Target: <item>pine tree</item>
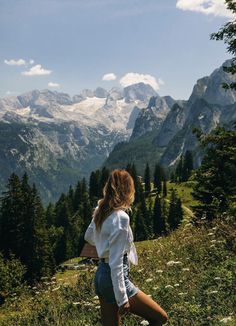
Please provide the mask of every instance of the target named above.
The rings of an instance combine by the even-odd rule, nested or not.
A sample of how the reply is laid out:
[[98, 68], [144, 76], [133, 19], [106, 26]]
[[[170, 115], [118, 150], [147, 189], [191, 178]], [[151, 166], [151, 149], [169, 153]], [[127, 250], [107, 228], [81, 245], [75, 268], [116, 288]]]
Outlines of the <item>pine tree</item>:
[[97, 200], [99, 192], [100, 173], [98, 169], [96, 172], [92, 171], [90, 176], [89, 185], [89, 197], [91, 201]]
[[156, 191], [160, 194], [162, 191], [162, 186], [163, 174], [163, 170], [160, 164], [156, 164], [155, 166], [154, 175], [154, 187], [158, 190]]
[[150, 170], [148, 162], [146, 165], [145, 172], [144, 183], [145, 181], [145, 192], [147, 193], [151, 191], [151, 185], [150, 174]]
[[176, 182], [182, 182], [183, 166], [183, 155], [181, 154], [180, 158], [177, 165], [176, 170], [175, 169]]
[[157, 194], [155, 198], [155, 200], [153, 212], [153, 227], [154, 237], [159, 236], [166, 233], [165, 225], [165, 221], [164, 216], [162, 213], [161, 197]]
[[176, 190], [172, 188], [171, 190], [171, 194], [169, 208], [168, 216], [167, 220], [169, 227], [170, 230], [175, 230], [180, 224], [183, 218], [183, 212], [181, 206], [181, 200], [177, 197]]
[[141, 210], [140, 204], [139, 204], [134, 215], [135, 221], [134, 236], [134, 240], [136, 241], [140, 241], [147, 240], [148, 238], [148, 232], [147, 227], [145, 222], [145, 218], [143, 215], [142, 208]]
[[223, 127], [218, 127], [209, 134], [204, 136], [201, 133], [197, 135], [201, 143], [202, 147], [206, 148], [205, 155], [203, 158], [201, 165], [196, 171], [194, 179], [195, 181], [192, 194], [194, 198], [198, 200], [198, 205], [192, 206], [194, 213], [197, 218], [206, 217], [206, 219], [211, 220], [222, 215], [222, 213], [227, 211], [230, 207], [234, 205], [236, 190], [236, 123], [233, 130], [227, 130]]
[[17, 256], [15, 257], [20, 257], [22, 252], [22, 245], [24, 233], [24, 227], [22, 215], [22, 211], [24, 206], [24, 200], [21, 186], [21, 182], [18, 176], [14, 173], [12, 173], [8, 180], [7, 189], [3, 194], [1, 198], [2, 206], [1, 204], [0, 225], [0, 249], [4, 254], [8, 258], [11, 252]]
[[163, 183], [163, 188], [162, 186], [163, 190], [163, 193], [162, 194], [164, 199], [167, 195], [167, 186], [166, 179], [164, 176]]
[[82, 198], [82, 183], [79, 181], [78, 181], [76, 186], [74, 194], [73, 203], [74, 212], [78, 211], [79, 208], [81, 204]]
[[191, 151], [187, 150], [184, 155], [183, 163], [182, 174], [181, 181], [187, 181], [190, 176], [191, 172], [193, 169], [193, 159]]

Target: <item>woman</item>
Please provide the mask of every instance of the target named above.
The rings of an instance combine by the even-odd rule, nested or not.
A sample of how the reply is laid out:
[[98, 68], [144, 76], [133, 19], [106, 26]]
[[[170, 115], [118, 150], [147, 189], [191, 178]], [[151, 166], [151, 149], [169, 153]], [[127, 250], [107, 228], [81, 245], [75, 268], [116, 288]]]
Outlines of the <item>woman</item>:
[[167, 314], [160, 306], [147, 295], [132, 283], [128, 278], [129, 274], [130, 262], [137, 265], [138, 261], [136, 250], [133, 241], [133, 234], [129, 222], [129, 216], [124, 210], [131, 210], [131, 204], [133, 203], [135, 191], [134, 182], [130, 174], [126, 170], [120, 169], [115, 169], [111, 173], [103, 189], [103, 198], [98, 201], [98, 205], [94, 211], [92, 220], [85, 233], [84, 239], [96, 247], [99, 258], [99, 263], [94, 279], [95, 291], [99, 298], [101, 309], [102, 324], [105, 326], [115, 326], [120, 325], [120, 315], [130, 312], [136, 314], [148, 320], [150, 325], [163, 325], [167, 320]]

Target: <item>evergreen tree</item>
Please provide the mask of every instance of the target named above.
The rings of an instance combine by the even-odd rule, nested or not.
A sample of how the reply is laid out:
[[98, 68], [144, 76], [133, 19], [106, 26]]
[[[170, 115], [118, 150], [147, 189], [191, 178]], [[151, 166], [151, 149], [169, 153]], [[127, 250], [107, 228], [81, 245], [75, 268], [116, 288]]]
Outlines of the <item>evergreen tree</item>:
[[135, 221], [134, 236], [134, 240], [136, 241], [140, 241], [147, 240], [148, 238], [148, 232], [147, 227], [145, 222], [145, 218], [143, 215], [143, 213], [140, 204], [139, 204], [136, 209], [136, 211], [134, 215]]
[[153, 212], [153, 227], [154, 237], [159, 236], [165, 233], [166, 232], [165, 227], [165, 221], [164, 216], [162, 213], [161, 197], [157, 194], [155, 198], [155, 200]]
[[156, 191], [160, 194], [162, 191], [162, 186], [163, 174], [163, 170], [160, 164], [156, 164], [155, 166], [154, 173], [154, 187], [158, 190]]
[[180, 182], [182, 181], [183, 167], [183, 155], [181, 154], [180, 158], [177, 165], [175, 172], [176, 182]]
[[233, 205], [235, 199], [236, 189], [236, 123], [233, 130], [226, 130], [225, 128], [220, 126], [215, 129], [208, 135], [203, 135], [199, 130], [195, 130], [202, 146], [205, 150], [205, 155], [203, 158], [200, 168], [196, 170], [194, 179], [196, 181], [193, 188], [193, 197], [199, 201], [199, 204], [192, 207], [197, 218], [204, 216], [209, 220], [211, 220], [216, 217], [219, 217]]
[[24, 233], [24, 221], [22, 216], [22, 212], [24, 205], [24, 200], [21, 186], [21, 182], [18, 176], [14, 173], [12, 173], [8, 180], [7, 188], [2, 197], [1, 198], [2, 206], [1, 204], [0, 225], [0, 249], [4, 254], [7, 258], [12, 253], [16, 255], [16, 257], [20, 257], [22, 252], [22, 245]]
[[164, 199], [167, 195], [167, 186], [166, 179], [164, 176], [163, 183], [163, 188], [162, 186], [163, 190], [163, 193], [162, 194]]
[[135, 197], [134, 204], [140, 202], [141, 198], [142, 186], [140, 182], [139, 178], [137, 174], [136, 167], [134, 163], [132, 164], [128, 163], [126, 167], [126, 171], [129, 172], [133, 179], [135, 188]]
[[150, 170], [148, 162], [146, 165], [145, 172], [144, 180], [145, 184], [145, 192], [147, 193], [151, 191], [151, 185], [150, 174]]
[[191, 151], [187, 150], [184, 155], [183, 164], [182, 172], [181, 181], [187, 181], [190, 176], [191, 172], [193, 169], [193, 159]]
[[183, 218], [183, 213], [181, 204], [181, 200], [177, 197], [176, 190], [172, 188], [171, 190], [171, 194], [169, 208], [168, 216], [167, 220], [169, 227], [170, 230], [175, 230], [180, 224]]
[[74, 194], [73, 203], [74, 212], [78, 211], [79, 208], [81, 204], [82, 198], [82, 183], [79, 181], [78, 181], [76, 186]]
[[100, 192], [99, 186], [100, 180], [100, 173], [98, 169], [96, 172], [92, 171], [90, 176], [89, 185], [89, 197], [91, 201], [97, 200], [99, 192]]

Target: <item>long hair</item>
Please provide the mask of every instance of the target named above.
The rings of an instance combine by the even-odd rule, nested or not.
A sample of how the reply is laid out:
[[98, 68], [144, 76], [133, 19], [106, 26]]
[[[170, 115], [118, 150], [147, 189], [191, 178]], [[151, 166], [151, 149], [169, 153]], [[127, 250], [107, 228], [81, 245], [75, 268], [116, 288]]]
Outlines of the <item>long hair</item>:
[[98, 201], [98, 207], [94, 210], [93, 215], [94, 220], [97, 230], [100, 230], [103, 222], [111, 213], [112, 211], [120, 209], [131, 210], [131, 205], [134, 200], [135, 191], [134, 182], [132, 177], [126, 170], [122, 169], [114, 169], [110, 174], [108, 179], [103, 189], [103, 198]]

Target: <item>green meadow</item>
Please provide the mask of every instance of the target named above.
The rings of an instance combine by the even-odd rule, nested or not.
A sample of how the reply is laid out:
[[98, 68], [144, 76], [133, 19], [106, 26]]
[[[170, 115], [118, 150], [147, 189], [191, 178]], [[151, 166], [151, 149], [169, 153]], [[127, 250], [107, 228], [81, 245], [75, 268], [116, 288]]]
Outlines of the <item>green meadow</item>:
[[[168, 236], [135, 243], [139, 259], [139, 265], [131, 265], [130, 278], [133, 283], [159, 303], [168, 312], [169, 318], [168, 325], [235, 325], [236, 320], [235, 311], [236, 304], [235, 288], [234, 290], [236, 265], [235, 256], [235, 223], [232, 218], [225, 217], [224, 222], [216, 220], [211, 226], [203, 220], [194, 226], [188, 222]], [[36, 325], [76, 325], [89, 326], [101, 325], [98, 299], [94, 292], [93, 281], [96, 265], [82, 265], [79, 270], [68, 270], [64, 272], [58, 272], [52, 279], [44, 279], [37, 288], [25, 288], [18, 297], [13, 295], [7, 299], [0, 309], [0, 325], [4, 326], [13, 325]], [[132, 315], [122, 316], [122, 325], [131, 326], [145, 324], [143, 318]], [[74, 258], [70, 262], [76, 262], [82, 258]]]

